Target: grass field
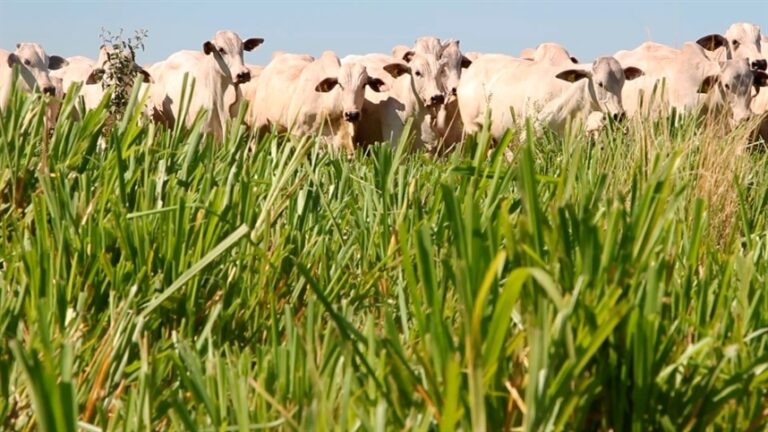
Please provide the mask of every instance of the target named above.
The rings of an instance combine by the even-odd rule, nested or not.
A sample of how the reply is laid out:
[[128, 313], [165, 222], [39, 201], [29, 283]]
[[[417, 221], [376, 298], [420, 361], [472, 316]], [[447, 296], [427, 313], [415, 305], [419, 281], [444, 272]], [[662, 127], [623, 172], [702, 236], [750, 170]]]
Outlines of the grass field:
[[159, 430], [244, 431], [257, 430], [634, 430], [764, 430], [768, 422], [768, 156], [742, 149], [747, 129], [727, 132], [688, 120], [632, 121], [626, 131], [606, 131], [593, 143], [576, 132], [562, 139], [543, 136], [514, 147], [514, 162], [507, 162], [500, 149], [489, 153], [487, 136], [470, 137], [459, 150], [441, 159], [379, 145], [350, 159], [321, 152], [312, 139], [262, 138], [249, 149], [251, 138], [243, 128], [231, 127], [224, 143], [215, 143], [197, 132], [143, 125], [135, 103], [100, 142], [108, 112], [93, 110], [81, 121], [61, 120], [45, 148], [43, 114], [37, 99], [16, 94], [0, 120], [0, 430]]

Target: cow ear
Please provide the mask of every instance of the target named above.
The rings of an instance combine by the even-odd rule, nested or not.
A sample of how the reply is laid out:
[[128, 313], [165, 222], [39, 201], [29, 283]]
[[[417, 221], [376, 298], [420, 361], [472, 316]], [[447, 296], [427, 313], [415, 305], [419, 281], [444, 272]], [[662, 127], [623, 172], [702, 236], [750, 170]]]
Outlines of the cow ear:
[[768, 75], [766, 72], [760, 71], [753, 71], [754, 76], [753, 79], [753, 83], [756, 89], [759, 89], [760, 87], [764, 87], [768, 86]]
[[715, 87], [719, 81], [719, 75], [711, 75], [706, 77], [705, 77], [699, 87], [698, 92], [703, 94], [708, 93], [711, 89]]
[[134, 65], [134, 72], [143, 76], [143, 82], [146, 83], [154, 83], [154, 81], [151, 76], [150, 73], [141, 67], [137, 65]]
[[578, 64], [579, 62], [577, 58], [572, 56], [571, 55], [570, 59], [573, 64]]
[[719, 48], [728, 45], [727, 39], [719, 34], [713, 34], [702, 37], [695, 42], [704, 48], [709, 51], [714, 51]]
[[14, 53], [10, 53], [8, 59], [7, 58], [8, 66], [12, 68], [15, 64], [21, 64], [21, 62], [17, 55]]
[[244, 42], [244, 50], [247, 51], [251, 51], [262, 44], [263, 44], [264, 40], [263, 38], [250, 38], [245, 41]]
[[324, 79], [315, 87], [315, 91], [325, 93], [331, 91], [338, 83], [338, 79], [334, 77], [329, 77]]
[[590, 78], [592, 75], [590, 71], [579, 69], [572, 69], [557, 73], [556, 78], [570, 82], [575, 82], [585, 78]]
[[415, 52], [411, 50], [410, 50], [403, 53], [402, 60], [403, 60], [408, 63], [412, 60], [415, 54]]
[[377, 93], [384, 91], [388, 91], [389, 89], [388, 85], [382, 80], [378, 78], [369, 77], [366, 83], [370, 89]]
[[624, 75], [626, 80], [630, 80], [630, 81], [640, 77], [644, 75], [644, 72], [640, 69], [639, 68], [630, 66], [631, 67], [624, 68]]
[[461, 60], [461, 68], [468, 68], [472, 63], [472, 61], [468, 58], [462, 55]]
[[101, 81], [104, 75], [105, 71], [103, 68], [94, 68], [89, 75], [85, 83], [86, 85], [90, 85], [95, 84]]
[[402, 63], [396, 62], [384, 66], [383, 69], [388, 73], [394, 78], [397, 78], [405, 74], [409, 74], [411, 72], [410, 67]]
[[49, 57], [48, 65], [48, 69], [51, 70], [56, 70], [66, 66], [69, 64], [67, 60], [62, 57], [57, 55], [54, 55]]
[[216, 51], [216, 47], [215, 46], [212, 42], [208, 41], [206, 41], [203, 45], [203, 50], [206, 55], [210, 55], [212, 52]]

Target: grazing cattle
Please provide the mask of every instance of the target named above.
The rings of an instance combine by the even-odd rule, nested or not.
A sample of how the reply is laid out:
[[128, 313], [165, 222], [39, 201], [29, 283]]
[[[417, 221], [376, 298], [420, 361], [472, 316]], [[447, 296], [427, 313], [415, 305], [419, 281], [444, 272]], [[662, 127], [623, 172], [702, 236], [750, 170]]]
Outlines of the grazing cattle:
[[390, 90], [380, 94], [366, 91], [363, 109], [363, 120], [358, 127], [355, 142], [364, 145], [387, 141], [396, 146], [401, 139], [407, 121], [413, 118], [413, 147], [420, 148], [424, 146], [425, 142], [422, 136], [421, 126], [425, 120], [427, 113], [434, 115], [445, 100], [442, 76], [446, 61], [437, 59], [434, 55], [426, 55], [411, 50], [404, 52], [402, 60], [382, 54], [371, 54], [360, 56], [347, 56], [342, 63], [358, 63], [364, 66], [372, 73], [385, 72], [390, 78], [383, 78]]
[[452, 39], [442, 43], [441, 47], [440, 58], [445, 64], [445, 72], [443, 76], [443, 85], [447, 93], [445, 103], [439, 107], [436, 117], [430, 124], [441, 147], [447, 149], [461, 142], [463, 138], [463, 126], [459, 113], [457, 94], [458, 85], [461, 77], [462, 71], [470, 66], [472, 61], [462, 54], [459, 41]]
[[359, 64], [342, 64], [334, 52], [326, 51], [317, 59], [304, 55], [278, 53], [261, 73], [251, 107], [254, 128], [272, 127], [298, 135], [317, 134], [337, 152], [343, 148], [350, 152], [354, 150], [353, 139], [355, 132], [355, 124], [361, 120], [364, 97], [366, 86], [375, 92], [387, 90], [386, 84], [380, 79], [370, 76], [366, 68]]
[[[702, 107], [712, 110], [718, 110], [727, 105], [731, 113], [731, 120], [734, 124], [743, 121], [751, 115], [750, 107], [752, 86], [764, 86], [765, 73], [751, 68], [748, 59], [736, 59], [720, 61], [710, 60], [701, 44], [687, 43], [679, 50], [651, 42], [646, 42], [635, 50], [618, 52], [615, 56], [621, 63], [638, 65], [646, 71], [644, 77], [625, 86], [623, 92], [625, 108], [630, 115], [640, 112], [647, 114], [657, 114], [666, 110], [674, 110], [681, 113], [690, 113]], [[715, 49], [720, 47], [705, 43], [708, 48]]]
[[459, 47], [459, 41], [455, 40], [442, 41], [436, 37], [428, 36], [417, 39], [412, 49], [399, 44], [392, 50], [394, 58], [401, 59], [407, 62], [416, 54], [426, 57], [430, 57], [439, 63], [443, 64], [442, 74], [440, 78], [445, 94], [445, 102], [438, 107], [435, 113], [428, 110], [420, 126], [421, 140], [431, 148], [435, 148], [441, 141], [449, 145], [461, 140], [462, 134], [461, 123], [458, 114], [458, 107], [455, 96], [462, 69], [468, 67], [471, 62], [462, 56]]
[[[204, 43], [202, 52], [196, 51], [181, 51], [174, 54], [164, 61], [153, 65], [149, 72], [155, 81], [150, 90], [155, 119], [172, 126], [177, 121], [182, 121], [189, 127], [202, 109], [206, 111], [202, 132], [211, 133], [218, 139], [222, 139], [226, 121], [229, 116], [229, 107], [225, 105], [224, 96], [228, 86], [235, 84], [243, 84], [251, 79], [250, 72], [243, 63], [243, 50], [251, 51], [263, 43], [262, 38], [251, 38], [244, 41], [235, 33], [230, 31], [219, 31], [212, 39]], [[179, 119], [184, 74], [188, 74], [188, 82], [195, 82], [194, 90], [189, 101], [188, 111], [185, 119]]]
[[761, 52], [762, 38], [760, 27], [753, 24], [745, 23], [735, 23], [728, 28], [724, 35], [716, 34], [712, 34], [701, 38], [696, 42], [709, 51], [708, 56], [713, 59], [720, 61], [734, 59], [746, 59], [751, 68], [765, 71], [768, 65], [765, 54]]
[[30, 93], [36, 89], [46, 94], [53, 96], [57, 95], [55, 83], [51, 80], [49, 71], [58, 69], [67, 65], [67, 61], [59, 56], [48, 56], [40, 45], [36, 43], [19, 43], [14, 53], [0, 50], [0, 110], [7, 106], [13, 79], [13, 66], [18, 66], [18, 76], [17, 83], [20, 90]]
[[635, 67], [622, 68], [618, 61], [612, 57], [602, 57], [588, 65], [558, 65], [547, 62], [530, 61], [496, 54], [482, 56], [466, 71], [460, 83], [458, 93], [460, 112], [467, 133], [474, 133], [482, 128], [487, 110], [491, 110], [491, 135], [497, 140], [510, 128], [530, 117], [537, 126], [545, 126], [561, 134], [569, 122], [576, 121], [586, 123], [592, 112], [598, 111], [609, 114], [618, 119], [625, 115], [620, 94], [626, 80], [632, 80], [642, 75], [642, 71]]

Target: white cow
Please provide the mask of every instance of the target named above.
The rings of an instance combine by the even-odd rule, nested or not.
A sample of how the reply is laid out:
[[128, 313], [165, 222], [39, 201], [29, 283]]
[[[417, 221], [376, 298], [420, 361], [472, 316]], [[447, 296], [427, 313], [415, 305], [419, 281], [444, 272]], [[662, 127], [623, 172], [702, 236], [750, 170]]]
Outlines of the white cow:
[[428, 111], [421, 126], [421, 133], [423, 141], [434, 148], [440, 144], [444, 149], [462, 141], [463, 129], [458, 111], [458, 103], [456, 97], [456, 93], [462, 70], [470, 66], [472, 62], [461, 54], [459, 41], [452, 39], [444, 41], [431, 36], [417, 39], [414, 46], [411, 50], [403, 51], [402, 47], [397, 47], [392, 51], [396, 58], [403, 58], [407, 60], [415, 54], [431, 57], [444, 65], [441, 78], [442, 86], [445, 92], [445, 102], [438, 107], [437, 111], [434, 116]]
[[362, 120], [359, 124], [355, 140], [357, 144], [368, 145], [377, 142], [389, 142], [395, 147], [400, 141], [407, 121], [413, 118], [413, 137], [412, 148], [422, 148], [425, 143], [422, 137], [421, 127], [428, 112], [434, 115], [445, 100], [442, 76], [446, 62], [429, 55], [423, 55], [410, 50], [403, 54], [404, 59], [399, 59], [383, 54], [370, 54], [359, 56], [346, 56], [341, 63], [357, 63], [365, 66], [370, 73], [376, 76], [383, 71], [382, 78], [389, 88], [386, 92], [377, 93], [366, 91]]
[[459, 86], [458, 95], [461, 116], [467, 133], [473, 133], [482, 129], [487, 110], [491, 110], [491, 135], [498, 140], [510, 128], [521, 124], [525, 118], [531, 118], [537, 126], [545, 126], [561, 134], [569, 122], [577, 121], [585, 124], [592, 113], [598, 111], [608, 114], [619, 120], [624, 114], [621, 93], [625, 80], [632, 80], [642, 75], [642, 71], [635, 67], [622, 68], [618, 61], [612, 57], [600, 57], [593, 64], [581, 65], [561, 65], [527, 60], [496, 54], [479, 57], [464, 74]]
[[[681, 113], [689, 113], [705, 107], [711, 110], [720, 110], [727, 104], [731, 112], [731, 122], [736, 124], [751, 116], [750, 105], [753, 86], [763, 86], [765, 72], [751, 69], [748, 59], [737, 59], [718, 61], [710, 59], [702, 46], [696, 43], [686, 43], [680, 50], [651, 42], [647, 42], [632, 51], [621, 51], [614, 56], [622, 63], [637, 65], [645, 70], [645, 76], [625, 86], [623, 91], [624, 105], [630, 115], [640, 112], [647, 114], [657, 114], [671, 109]], [[708, 40], [704, 45], [711, 49], [717, 49], [722, 45], [711, 45]]]
[[[244, 41], [233, 31], [219, 31], [212, 39], [203, 43], [203, 51], [181, 51], [174, 54], [164, 61], [154, 64], [149, 71], [155, 82], [150, 90], [155, 119], [172, 126], [177, 121], [182, 121], [189, 127], [202, 109], [206, 111], [203, 132], [211, 133], [220, 141], [223, 137], [226, 121], [229, 116], [229, 107], [225, 105], [224, 96], [228, 86], [235, 84], [243, 84], [250, 80], [250, 72], [243, 63], [243, 50], [251, 51], [263, 43], [262, 38], [251, 38]], [[183, 80], [184, 74], [188, 74], [188, 82], [195, 82], [194, 92], [191, 97], [186, 118], [179, 119]]]
[[36, 89], [52, 96], [57, 96], [56, 87], [50, 76], [49, 71], [58, 69], [66, 65], [67, 61], [59, 56], [48, 56], [40, 45], [36, 43], [19, 43], [13, 53], [0, 49], [0, 111], [7, 106], [12, 84], [14, 66], [18, 66], [19, 70], [17, 84], [20, 90], [30, 93]]
[[349, 152], [353, 151], [354, 126], [363, 117], [362, 110], [366, 86], [374, 92], [386, 91], [387, 86], [381, 79], [371, 76], [362, 64], [342, 64], [334, 52], [326, 51], [317, 59], [304, 55], [277, 53], [269, 64], [263, 69], [256, 87], [249, 114], [253, 119], [253, 128], [258, 129], [273, 127], [300, 136], [312, 134], [318, 135], [337, 152], [343, 148]]

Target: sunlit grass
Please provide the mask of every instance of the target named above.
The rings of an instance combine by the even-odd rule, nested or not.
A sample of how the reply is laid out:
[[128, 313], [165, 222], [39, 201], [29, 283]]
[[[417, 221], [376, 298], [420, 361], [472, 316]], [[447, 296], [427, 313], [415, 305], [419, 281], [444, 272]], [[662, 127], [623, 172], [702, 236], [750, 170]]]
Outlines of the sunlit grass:
[[142, 121], [138, 102], [105, 134], [108, 114], [103, 107], [74, 122], [64, 115], [51, 135], [45, 170], [40, 169], [40, 145], [46, 130], [39, 100], [16, 94], [0, 122], [0, 429], [21, 430], [437, 430], [764, 430], [768, 416], [768, 301], [764, 292], [768, 283], [768, 180], [766, 155], [739, 150], [749, 132], [702, 128], [692, 120], [637, 120], [624, 131], [606, 131], [592, 143], [576, 131], [564, 138], [532, 137], [514, 148], [511, 164], [483, 132], [443, 159], [381, 145], [351, 159], [327, 154], [313, 139], [255, 138], [239, 126], [230, 128], [223, 143], [215, 143], [196, 128], [168, 130]]

